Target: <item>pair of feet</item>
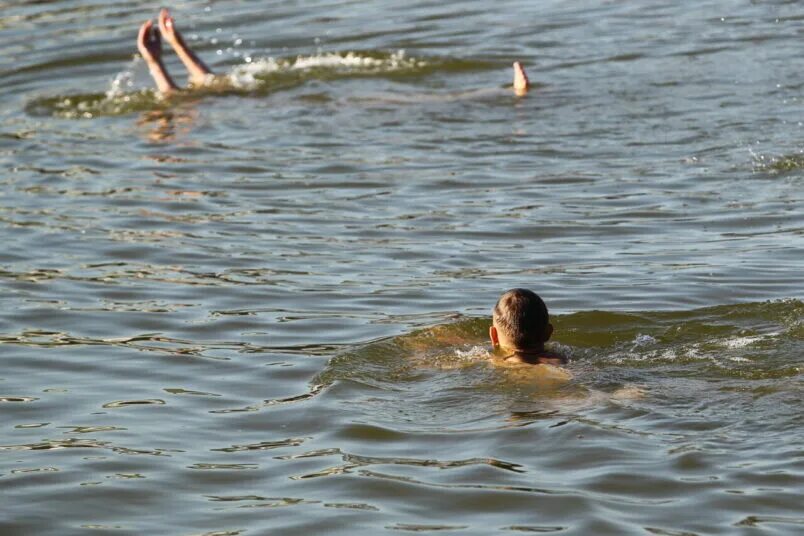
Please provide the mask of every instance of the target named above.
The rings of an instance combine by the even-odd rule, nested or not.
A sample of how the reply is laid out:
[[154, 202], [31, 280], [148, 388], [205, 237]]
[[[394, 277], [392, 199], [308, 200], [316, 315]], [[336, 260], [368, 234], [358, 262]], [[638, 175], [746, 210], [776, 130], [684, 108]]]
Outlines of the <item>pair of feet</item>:
[[[154, 28], [153, 21], [149, 20], [142, 24], [140, 28], [137, 42], [139, 52], [146, 62], [159, 92], [163, 94], [168, 94], [178, 89], [164, 66], [162, 59], [161, 41], [163, 37], [171, 46], [188, 71], [189, 75], [189, 82], [191, 86], [202, 86], [208, 83], [212, 75], [211, 71], [195, 54], [186, 44], [176, 26], [174, 20], [167, 9], [161, 9], [158, 18], [158, 27]], [[528, 78], [521, 63], [514, 61], [513, 68], [514, 73], [513, 82], [513, 88], [516, 95], [523, 96], [527, 93], [530, 86]]]
[[193, 86], [204, 86], [212, 75], [211, 71], [195, 54], [186, 44], [176, 26], [174, 20], [167, 9], [162, 9], [159, 14], [157, 23], [158, 27], [154, 27], [153, 21], [149, 20], [142, 24], [139, 31], [137, 42], [139, 52], [148, 65], [151, 75], [156, 83], [158, 91], [163, 94], [168, 94], [178, 89], [164, 66], [162, 59], [162, 51], [161, 42], [163, 38], [169, 43], [189, 73], [189, 83]]

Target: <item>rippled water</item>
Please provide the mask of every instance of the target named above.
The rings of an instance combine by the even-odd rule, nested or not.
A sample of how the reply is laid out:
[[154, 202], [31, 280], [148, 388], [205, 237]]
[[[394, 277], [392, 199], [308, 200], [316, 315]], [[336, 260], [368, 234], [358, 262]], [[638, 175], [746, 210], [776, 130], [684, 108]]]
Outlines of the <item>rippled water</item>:
[[[798, 534], [804, 529], [802, 423], [804, 105], [800, 64], [803, 13], [799, 2], [386, 2], [178, 2], [173, 7], [180, 29], [228, 85], [166, 101], [154, 97], [144, 64], [132, 57], [137, 26], [160, 7], [152, 2], [0, 2], [0, 182], [0, 300], [0, 534], [374, 534], [392, 532], [708, 535]], [[555, 315], [555, 345], [572, 356], [569, 382], [526, 368], [495, 368], [485, 360], [489, 310], [503, 289], [526, 286], [542, 294]], [[512, 61], [523, 60], [536, 87], [526, 98], [515, 98], [510, 89]], [[181, 65], [166, 51], [168, 69], [183, 81]]]

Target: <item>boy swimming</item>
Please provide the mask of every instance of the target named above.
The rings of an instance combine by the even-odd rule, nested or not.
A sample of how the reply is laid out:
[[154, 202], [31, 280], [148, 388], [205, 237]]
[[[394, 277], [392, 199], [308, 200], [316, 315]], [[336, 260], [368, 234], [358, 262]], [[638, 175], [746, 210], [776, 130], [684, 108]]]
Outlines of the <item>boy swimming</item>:
[[[166, 96], [179, 90], [164, 65], [161, 55], [161, 38], [165, 39], [171, 46], [189, 73], [189, 81], [190, 87], [202, 87], [215, 81], [216, 77], [213, 73], [186, 44], [176, 26], [173, 18], [167, 10], [163, 8], [159, 14], [156, 28], [151, 20], [145, 22], [140, 27], [137, 41], [138, 51], [146, 63], [159, 93]], [[514, 62], [513, 91], [518, 96], [526, 95], [530, 87], [530, 83], [521, 62]]]
[[495, 359], [510, 363], [560, 365], [567, 362], [566, 357], [546, 350], [544, 345], [550, 338], [553, 332], [553, 327], [549, 320], [549, 315], [546, 305], [538, 295], [528, 289], [514, 288], [504, 293], [493, 308], [492, 325], [489, 331]]
[[[537, 377], [541, 380], [567, 382], [573, 378], [572, 374], [559, 366], [568, 363], [567, 357], [545, 349], [545, 344], [550, 338], [553, 332], [553, 327], [549, 320], [548, 310], [542, 299], [529, 289], [515, 288], [504, 292], [493, 309], [492, 322], [489, 332], [493, 348], [493, 360], [500, 364], [513, 366], [520, 370], [525, 370], [517, 365], [551, 365], [553, 366], [528, 369], [538, 376], [528, 375], [529, 382]], [[626, 385], [609, 394], [590, 389], [590, 396], [585, 398], [589, 401], [600, 401], [604, 400], [623, 401], [643, 398], [646, 393], [644, 389], [634, 385]]]

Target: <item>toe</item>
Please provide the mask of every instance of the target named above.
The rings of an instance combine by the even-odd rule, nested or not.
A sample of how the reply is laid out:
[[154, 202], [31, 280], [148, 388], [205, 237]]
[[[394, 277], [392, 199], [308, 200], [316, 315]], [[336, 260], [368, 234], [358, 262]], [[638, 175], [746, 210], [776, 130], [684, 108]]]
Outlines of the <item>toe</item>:
[[137, 43], [141, 55], [146, 56], [147, 50], [147, 46], [151, 33], [152, 23], [150, 20], [145, 22], [140, 26], [138, 34]]
[[144, 43], [148, 36], [153, 23], [150, 19], [141, 25], [139, 29], [138, 42]]
[[173, 19], [170, 15], [169, 11], [165, 7], [160, 11], [159, 18], [159, 25], [163, 32], [169, 32], [173, 27]]

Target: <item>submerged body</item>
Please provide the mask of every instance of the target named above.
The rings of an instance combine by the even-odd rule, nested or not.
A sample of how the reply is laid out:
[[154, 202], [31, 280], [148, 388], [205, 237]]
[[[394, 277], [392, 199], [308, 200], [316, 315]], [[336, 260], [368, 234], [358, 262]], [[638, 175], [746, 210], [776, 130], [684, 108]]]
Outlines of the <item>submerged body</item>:
[[[156, 28], [150, 19], [140, 26], [137, 41], [138, 51], [147, 64], [158, 91], [163, 97], [181, 91], [168, 72], [162, 60], [161, 41], [163, 37], [170, 45], [188, 71], [189, 89], [208, 88], [214, 90], [226, 90], [232, 86], [227, 77], [216, 76], [185, 42], [168, 10], [163, 8], [159, 14]], [[513, 62], [513, 91], [515, 95], [521, 97], [526, 95], [530, 88], [530, 82], [520, 61]]]

